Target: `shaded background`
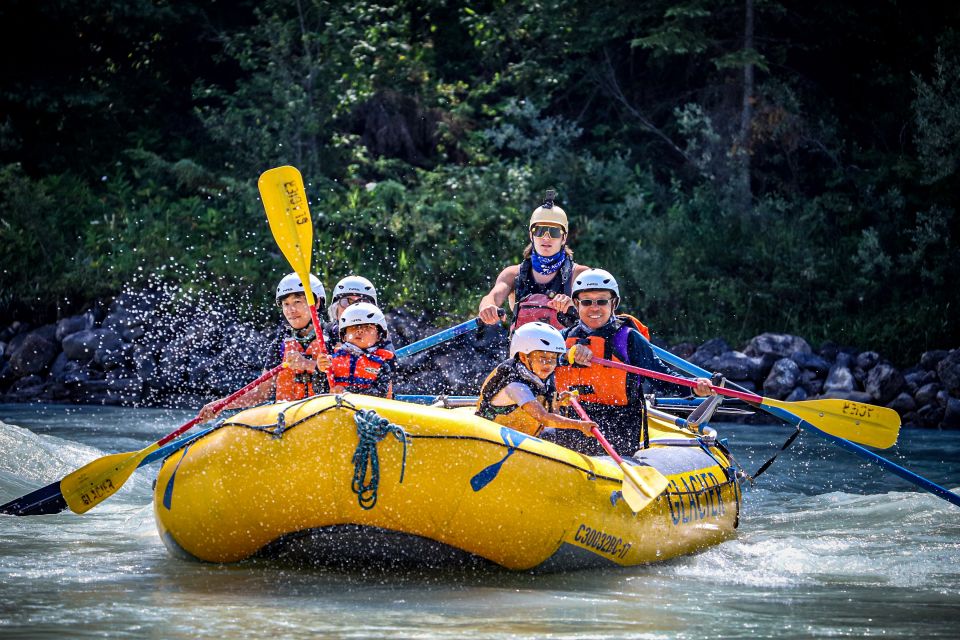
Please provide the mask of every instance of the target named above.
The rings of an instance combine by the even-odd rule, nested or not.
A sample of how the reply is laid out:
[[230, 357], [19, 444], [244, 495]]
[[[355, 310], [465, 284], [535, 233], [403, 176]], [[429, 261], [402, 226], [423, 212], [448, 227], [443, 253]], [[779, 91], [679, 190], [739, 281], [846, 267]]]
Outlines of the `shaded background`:
[[300, 167], [308, 184], [316, 237], [315, 268], [328, 287], [354, 269], [372, 278], [383, 292], [384, 306], [466, 316], [503, 266], [519, 260], [527, 219], [546, 187], [556, 187], [571, 218], [571, 243], [580, 262], [608, 268], [621, 280], [626, 305], [670, 343], [721, 336], [734, 344], [767, 330], [876, 349], [901, 365], [915, 362], [921, 352], [960, 344], [957, 234], [960, 142], [960, 7], [957, 3], [700, 1], [601, 2], [529, 1], [461, 3], [429, 0], [382, 4], [316, 1], [30, 2], [11, 0], [0, 5], [0, 248], [0, 325], [19, 318], [35, 325], [66, 317], [150, 279], [232, 306], [256, 322], [270, 318], [274, 282], [288, 269], [267, 228], [254, 184], [260, 171], [286, 162]]

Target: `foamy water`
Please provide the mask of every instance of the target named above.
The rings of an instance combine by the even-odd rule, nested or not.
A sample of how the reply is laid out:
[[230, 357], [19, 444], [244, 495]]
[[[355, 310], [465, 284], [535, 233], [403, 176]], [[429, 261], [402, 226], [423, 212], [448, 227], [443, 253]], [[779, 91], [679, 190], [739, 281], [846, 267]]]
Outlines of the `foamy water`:
[[[809, 637], [814, 636], [957, 637], [956, 620], [960, 615], [960, 510], [805, 433], [746, 494], [738, 538], [697, 555], [643, 568], [548, 575], [451, 571], [345, 572], [258, 562], [224, 566], [186, 562], [170, 557], [157, 536], [150, 500], [156, 466], [139, 470], [116, 495], [83, 516], [67, 513], [29, 518], [0, 517], [0, 637], [344, 637], [460, 638], [464, 637], [661, 638]], [[0, 404], [0, 503], [45, 485], [104, 453], [139, 449], [169, 432], [191, 417], [187, 412]], [[960, 433], [904, 431], [899, 446], [883, 454], [950, 489], [960, 485]], [[789, 428], [717, 424], [739, 460], [751, 473], [788, 436]]]

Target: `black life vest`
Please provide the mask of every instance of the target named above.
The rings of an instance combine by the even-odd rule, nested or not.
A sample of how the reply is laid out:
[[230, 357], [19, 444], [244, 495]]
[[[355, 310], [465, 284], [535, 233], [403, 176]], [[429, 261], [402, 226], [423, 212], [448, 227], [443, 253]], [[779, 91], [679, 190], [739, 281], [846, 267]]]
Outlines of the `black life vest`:
[[571, 295], [573, 280], [573, 260], [567, 255], [560, 268], [549, 282], [542, 284], [536, 282], [533, 276], [532, 258], [526, 258], [519, 264], [519, 272], [514, 284], [515, 299], [518, 303], [533, 294], [542, 294], [551, 297], [557, 294]]
[[496, 406], [492, 404], [493, 399], [504, 389], [512, 383], [517, 382], [528, 387], [536, 398], [548, 412], [553, 412], [553, 407], [556, 391], [553, 374], [545, 380], [541, 380], [521, 363], [515, 356], [499, 364], [491, 373], [484, 382], [480, 391], [476, 413], [480, 417], [499, 422], [498, 418], [502, 418], [511, 414], [520, 409], [519, 405]]

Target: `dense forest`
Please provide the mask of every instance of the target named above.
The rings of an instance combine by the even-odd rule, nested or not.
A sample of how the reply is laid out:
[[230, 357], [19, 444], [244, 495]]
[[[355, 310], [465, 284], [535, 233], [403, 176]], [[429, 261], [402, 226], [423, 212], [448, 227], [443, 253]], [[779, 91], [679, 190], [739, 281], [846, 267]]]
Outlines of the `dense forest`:
[[960, 258], [956, 246], [960, 221], [960, 3], [721, 0], [584, 1], [580, 0], [414, 0], [393, 2], [300, 0], [6, 1], [0, 5], [0, 248], [0, 321], [48, 322], [148, 280], [171, 282], [264, 317], [275, 281], [289, 269], [269, 234], [255, 182], [267, 167], [293, 163], [307, 180], [315, 231], [315, 269], [328, 286], [354, 269], [379, 283], [385, 308], [401, 304], [431, 313], [469, 314], [502, 266], [519, 260], [528, 215], [551, 186], [571, 218], [571, 243], [579, 262], [610, 269], [621, 281], [625, 305], [670, 342], [724, 336], [733, 343], [768, 329], [877, 349], [904, 364], [924, 350], [960, 345]]

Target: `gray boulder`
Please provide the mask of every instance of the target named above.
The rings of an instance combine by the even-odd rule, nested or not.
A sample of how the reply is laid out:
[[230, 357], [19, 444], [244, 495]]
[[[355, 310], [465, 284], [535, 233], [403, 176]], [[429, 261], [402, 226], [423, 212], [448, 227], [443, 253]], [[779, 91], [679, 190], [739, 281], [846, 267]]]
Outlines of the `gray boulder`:
[[823, 389], [823, 381], [819, 379], [816, 372], [811, 370], [802, 370], [800, 384], [802, 385], [808, 396], [817, 396], [821, 394]]
[[829, 371], [831, 364], [817, 354], [801, 352], [795, 352], [790, 354], [790, 358], [803, 370], [809, 370], [814, 372], [820, 376], [826, 376]]
[[943, 386], [952, 397], [960, 397], [960, 349], [956, 349], [952, 351], [937, 364], [937, 373]]
[[834, 392], [847, 392], [855, 390], [855, 382], [854, 377], [849, 368], [841, 364], [835, 364], [830, 370], [826, 380], [823, 386], [823, 394]]
[[922, 353], [920, 360], [920, 366], [924, 369], [930, 371], [936, 371], [937, 365], [949, 354], [949, 350], [932, 350]]
[[914, 371], [904, 375], [906, 385], [911, 394], [915, 394], [919, 388], [926, 384], [939, 381], [934, 371]]
[[884, 363], [880, 363], [871, 368], [864, 384], [864, 389], [879, 404], [884, 405], [891, 401], [900, 391], [904, 386], [905, 381], [900, 372], [891, 365]]
[[806, 400], [808, 398], [808, 394], [802, 386], [798, 386], [791, 391], [789, 395], [785, 399], [786, 401], [791, 402], [797, 402]]
[[750, 380], [758, 381], [762, 378], [763, 358], [752, 358], [739, 351], [729, 351], [723, 353], [711, 360], [711, 370], [720, 373], [728, 379], [733, 381]]
[[783, 399], [789, 395], [797, 385], [801, 378], [801, 371], [796, 362], [789, 358], [785, 357], [777, 361], [773, 366], [763, 385], [764, 394], [779, 399]]
[[874, 351], [866, 351], [859, 354], [856, 359], [856, 367], [866, 372], [868, 372], [879, 363], [880, 357], [878, 353]]
[[933, 403], [938, 393], [941, 389], [940, 385], [934, 382], [932, 382], [922, 386], [914, 395], [914, 398], [918, 405], [927, 405]]
[[944, 408], [934, 403], [923, 406], [916, 411], [914, 423], [921, 427], [930, 428], [935, 428], [939, 426], [943, 420], [945, 412]]
[[55, 336], [57, 341], [61, 341], [68, 336], [81, 331], [93, 329], [94, 323], [93, 313], [88, 312], [83, 314], [73, 316], [61, 319], [56, 325], [56, 329]]
[[39, 331], [29, 333], [15, 351], [11, 352], [9, 364], [15, 376], [27, 376], [40, 373], [46, 370], [56, 357], [58, 350], [54, 342], [48, 339]]
[[898, 412], [902, 417], [916, 409], [917, 405], [912, 396], [905, 392], [902, 392], [888, 404], [886, 406]]
[[781, 358], [789, 357], [794, 353], [812, 353], [812, 349], [807, 341], [800, 337], [787, 334], [763, 333], [751, 339], [744, 351], [749, 356], [761, 356], [765, 354], [772, 354]]
[[949, 397], [945, 408], [941, 424], [941, 427], [955, 429], [960, 427], [960, 399], [952, 397]]
[[102, 349], [106, 352], [122, 350], [122, 343], [118, 334], [114, 331], [107, 329], [95, 329], [93, 330], [83, 330], [67, 336], [63, 341], [63, 349], [69, 358], [75, 360], [88, 361], [94, 358], [97, 351]]
[[706, 369], [712, 369], [712, 361], [723, 353], [732, 351], [731, 345], [721, 338], [715, 338], [702, 343], [689, 359], [692, 363]]

